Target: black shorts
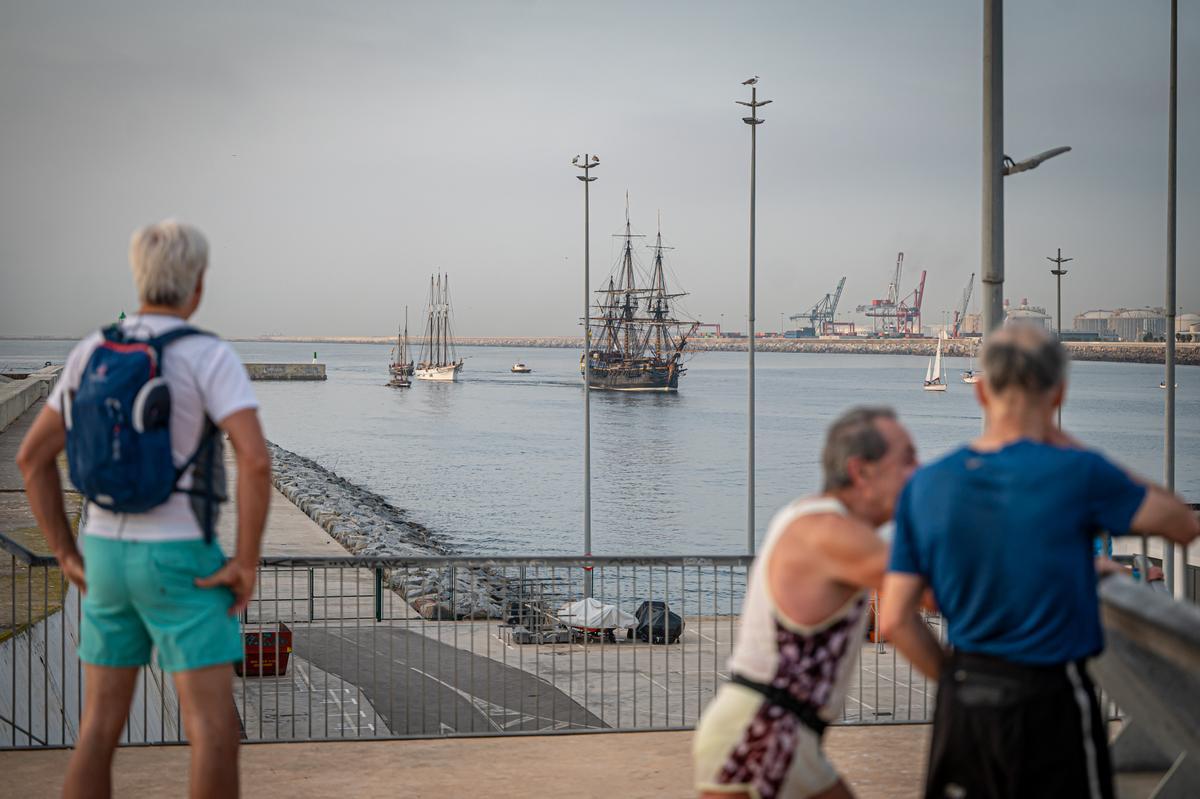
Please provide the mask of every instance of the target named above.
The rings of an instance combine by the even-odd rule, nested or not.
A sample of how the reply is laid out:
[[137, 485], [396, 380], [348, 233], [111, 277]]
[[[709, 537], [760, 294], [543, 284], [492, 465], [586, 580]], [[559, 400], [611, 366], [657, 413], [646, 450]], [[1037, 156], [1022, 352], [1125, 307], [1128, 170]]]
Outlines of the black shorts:
[[1100, 713], [1095, 691], [1081, 662], [1047, 667], [1019, 665], [996, 658], [958, 652], [952, 655], [939, 683], [925, 795], [928, 799], [1012, 799], [1032, 797], [1110, 799], [1114, 796], [1104, 719]]

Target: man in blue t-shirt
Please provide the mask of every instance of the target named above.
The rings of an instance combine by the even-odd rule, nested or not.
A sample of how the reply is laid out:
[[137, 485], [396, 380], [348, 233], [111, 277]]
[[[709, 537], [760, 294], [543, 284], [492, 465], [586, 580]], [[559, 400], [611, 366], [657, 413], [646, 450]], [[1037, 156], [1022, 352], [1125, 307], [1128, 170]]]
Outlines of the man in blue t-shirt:
[[[1103, 649], [1092, 542], [1097, 533], [1161, 535], [1184, 545], [1200, 534], [1197, 518], [1174, 494], [1134, 479], [1098, 453], [1087, 450], [1056, 428], [1053, 417], [1064, 396], [1066, 356], [1060, 344], [1036, 328], [1014, 326], [992, 334], [983, 352], [984, 379], [975, 388], [985, 416], [985, 433], [972, 443], [917, 471], [900, 497], [881, 623], [900, 651], [939, 685], [925, 796], [934, 797], [1113, 796], [1103, 719], [1082, 663]], [[945, 651], [919, 617], [919, 604], [929, 586], [945, 619], [950, 652]]]

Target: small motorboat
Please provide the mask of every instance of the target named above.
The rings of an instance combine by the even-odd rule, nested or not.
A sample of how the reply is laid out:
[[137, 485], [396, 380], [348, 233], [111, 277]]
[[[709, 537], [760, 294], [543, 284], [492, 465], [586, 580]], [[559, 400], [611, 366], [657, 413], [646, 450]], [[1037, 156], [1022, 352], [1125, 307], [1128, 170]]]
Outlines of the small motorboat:
[[511, 368], [511, 372], [521, 374], [531, 373], [532, 369], [522, 362], [516, 362]]
[[392, 377], [387, 384], [389, 387], [404, 388], [412, 387], [411, 381], [406, 376], [397, 374]]
[[[1168, 387], [1167, 386], [1165, 379], [1164, 381], [1160, 381], [1159, 388], [1164, 390]], [[1178, 383], [1176, 383], [1174, 388], [1178, 389], [1179, 387]]]

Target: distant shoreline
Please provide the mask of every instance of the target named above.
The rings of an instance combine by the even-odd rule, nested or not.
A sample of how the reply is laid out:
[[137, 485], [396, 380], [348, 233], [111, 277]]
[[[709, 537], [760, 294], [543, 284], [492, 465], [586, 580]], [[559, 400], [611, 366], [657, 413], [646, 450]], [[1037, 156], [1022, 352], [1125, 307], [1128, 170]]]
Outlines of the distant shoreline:
[[[796, 339], [768, 338], [756, 340], [756, 352], [913, 355], [928, 356], [934, 353], [937, 339]], [[1161, 343], [1121, 342], [1066, 342], [1065, 346], [1073, 360], [1082, 361], [1162, 364], [1165, 357], [1165, 345]], [[582, 338], [567, 336], [546, 336], [542, 337], [456, 337], [455, 343], [461, 346], [578, 349], [582, 346]], [[396, 340], [391, 336], [260, 336], [232, 338], [228, 340], [244, 343], [354, 344], [388, 344]], [[696, 338], [689, 342], [689, 350], [696, 351], [744, 352], [747, 348], [747, 339]], [[1200, 343], [1176, 343], [1176, 364], [1183, 366], [1200, 366]], [[977, 339], [952, 339], [945, 342], [943, 353], [950, 357], [968, 357], [976, 345]], [[0, 340], [33, 341], [74, 341], [67, 337], [43, 336], [0, 337]]]
[[[799, 339], [767, 338], [756, 340], [755, 352], [772, 352], [933, 356], [937, 339]], [[1162, 364], [1165, 357], [1165, 344], [1134, 342], [1065, 342], [1066, 347], [1072, 359], [1078, 361]], [[582, 337], [456, 337], [455, 344], [462, 346], [577, 349], [582, 347]], [[394, 337], [273, 337], [242, 338], [235, 341], [254, 342], [388, 344], [394, 341]], [[746, 352], [747, 339], [696, 338], [689, 341], [688, 349], [699, 352]], [[1200, 343], [1176, 343], [1176, 361], [1178, 365], [1200, 366]], [[978, 339], [953, 339], [945, 341], [943, 352], [949, 357], [968, 357], [977, 345]]]

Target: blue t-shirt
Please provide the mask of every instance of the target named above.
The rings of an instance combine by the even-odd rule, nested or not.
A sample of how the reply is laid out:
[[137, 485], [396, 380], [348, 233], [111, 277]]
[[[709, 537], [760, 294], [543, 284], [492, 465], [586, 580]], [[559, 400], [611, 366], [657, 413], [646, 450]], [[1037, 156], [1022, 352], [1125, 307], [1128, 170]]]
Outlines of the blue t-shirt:
[[898, 499], [890, 571], [921, 575], [931, 587], [946, 622], [948, 642], [962, 651], [991, 655], [1026, 664], [1057, 664], [1094, 655], [1103, 648], [1093, 558], [1093, 538], [1103, 529], [1115, 535], [1125, 534], [1147, 491], [1098, 453], [1021, 440], [994, 452], [977, 452], [966, 446], [916, 472]]

